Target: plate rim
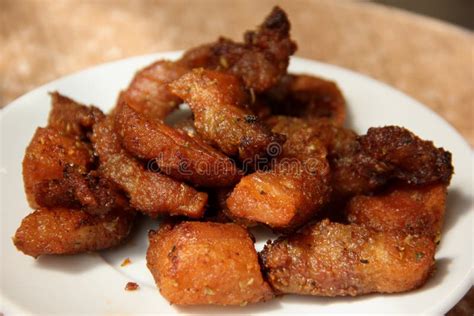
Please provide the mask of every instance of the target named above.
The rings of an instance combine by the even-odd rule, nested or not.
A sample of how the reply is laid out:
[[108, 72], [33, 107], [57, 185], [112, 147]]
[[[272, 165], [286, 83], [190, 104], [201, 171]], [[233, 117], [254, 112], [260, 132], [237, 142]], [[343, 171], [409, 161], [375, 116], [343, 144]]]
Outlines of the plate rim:
[[[172, 51], [166, 51], [128, 57], [103, 63], [92, 65], [65, 75], [38, 86], [13, 100], [0, 109], [0, 126], [3, 133], [3, 122], [7, 119], [10, 112], [15, 111], [15, 105], [22, 102], [23, 99], [29, 97], [35, 93], [59, 82], [92, 70], [103, 67], [112, 67], [116, 64], [127, 62], [133, 62], [134, 60], [160, 58], [170, 59], [174, 59], [184, 52], [184, 50], [176, 50]], [[371, 83], [382, 87], [388, 91], [408, 99], [430, 114], [442, 120], [445, 125], [453, 132], [458, 135], [464, 146], [469, 149], [471, 156], [471, 165], [474, 165], [474, 150], [467, 140], [451, 123], [432, 109], [406, 93], [391, 86], [385, 82], [374, 78], [367, 74], [360, 73], [354, 70], [312, 59], [292, 55], [291, 60], [301, 62], [309, 62], [328, 69], [332, 69], [342, 73], [347, 73], [353, 76], [357, 76]], [[445, 297], [445, 304], [437, 304], [435, 312], [445, 313], [459, 302], [461, 299], [474, 284], [474, 267], [471, 260], [471, 266], [465, 276], [457, 287], [452, 288], [449, 295]], [[24, 308], [12, 301], [3, 294], [4, 289], [0, 286], [0, 302], [4, 313], [12, 311], [18, 312], [29, 313], [29, 311], [25, 311]], [[470, 212], [474, 210], [471, 202]], [[1, 174], [3, 183], [5, 175]], [[472, 176], [471, 178], [471, 186], [473, 185]], [[3, 148], [3, 140], [0, 144]], [[299, 71], [298, 73], [304, 73]], [[3, 162], [1, 166], [3, 168]]]

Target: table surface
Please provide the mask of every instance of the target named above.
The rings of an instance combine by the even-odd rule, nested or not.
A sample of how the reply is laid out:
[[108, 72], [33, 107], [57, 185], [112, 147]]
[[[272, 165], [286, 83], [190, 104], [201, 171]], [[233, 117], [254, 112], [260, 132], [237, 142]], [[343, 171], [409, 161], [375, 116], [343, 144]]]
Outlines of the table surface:
[[[470, 145], [474, 145], [473, 117], [474, 93], [473, 62], [474, 40], [472, 32], [432, 19], [391, 8], [365, 2], [351, 1], [250, 1], [154, 1], [98, 0], [94, 1], [52, 0], [0, 0], [0, 108], [21, 95], [44, 83], [81, 69], [105, 62], [142, 54], [181, 49], [214, 40], [219, 34], [238, 40], [243, 31], [257, 25], [276, 3], [286, 10], [292, 22], [292, 36], [300, 44], [296, 55], [345, 67], [370, 76], [397, 88], [428, 106], [447, 120], [466, 138]], [[472, 314], [474, 302], [473, 290], [449, 314]]]

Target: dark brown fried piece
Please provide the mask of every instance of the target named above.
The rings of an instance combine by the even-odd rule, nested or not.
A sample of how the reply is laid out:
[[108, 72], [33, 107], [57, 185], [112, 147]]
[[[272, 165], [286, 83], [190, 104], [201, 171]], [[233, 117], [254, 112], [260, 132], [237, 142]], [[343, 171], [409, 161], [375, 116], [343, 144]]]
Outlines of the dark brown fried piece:
[[183, 215], [195, 218], [203, 217], [205, 207], [207, 202], [207, 194], [197, 191], [193, 188], [185, 184], [172, 179], [165, 175], [147, 170], [134, 158], [121, 147], [118, 135], [114, 132], [113, 119], [110, 117], [94, 126], [92, 140], [96, 151], [99, 156], [100, 164], [99, 171], [108, 179], [113, 182], [128, 195], [132, 207], [150, 216], [155, 217], [161, 214]]
[[261, 273], [257, 255], [251, 237], [245, 229], [235, 224], [229, 223], [225, 224], [205, 222], [183, 222], [173, 227], [171, 225], [160, 227], [158, 232], [151, 231], [149, 235], [150, 243], [147, 253], [147, 265], [154, 278], [161, 293], [170, 303], [181, 305], [201, 305], [205, 304], [226, 305], [244, 305], [268, 300], [273, 297], [271, 288], [263, 278]]
[[77, 137], [84, 140], [91, 131], [93, 125], [104, 117], [104, 115], [101, 110], [94, 106], [86, 106], [56, 92], [50, 93], [52, 100], [52, 106], [48, 120], [48, 127], [53, 128], [70, 137]]
[[103, 214], [114, 211], [130, 210], [127, 199], [113, 182], [105, 178], [98, 171], [91, 171], [85, 174], [70, 166], [65, 167], [62, 178], [43, 181], [38, 184], [35, 188], [35, 200], [42, 208], [57, 208], [59, 207], [80, 209], [91, 214]]
[[402, 232], [412, 235], [421, 235], [431, 237], [434, 241], [439, 241], [446, 207], [446, 201], [447, 189], [446, 185], [440, 184], [435, 184], [424, 186], [415, 186], [399, 185], [391, 188], [382, 194], [373, 196], [366, 196], [362, 195], [353, 197], [350, 201], [346, 209], [347, 217], [349, 222], [359, 224], [380, 232]]
[[289, 74], [282, 77], [278, 83], [258, 98], [263, 98], [267, 104], [271, 106], [272, 113], [278, 115], [285, 115], [301, 117], [307, 119], [327, 118], [330, 119], [339, 126], [343, 126], [346, 115], [346, 106], [344, 98], [336, 83], [322, 78], [308, 75], [295, 75]]
[[163, 119], [177, 107], [181, 103], [181, 99], [171, 93], [168, 88], [168, 84], [182, 76], [182, 75], [190, 70], [186, 67], [176, 62], [160, 60], [137, 72], [135, 76], [127, 89], [121, 93], [119, 102], [125, 102], [136, 111], [154, 119]]
[[260, 92], [265, 90], [276, 84], [281, 77], [285, 74], [289, 61], [289, 56], [293, 54], [296, 49], [296, 45], [289, 37], [290, 23], [284, 11], [276, 6], [260, 26], [257, 31], [249, 31], [244, 34], [244, 43], [237, 43], [228, 39], [220, 38], [217, 42], [200, 46], [187, 51], [179, 62], [189, 68], [205, 68], [227, 72], [235, 75], [242, 79], [246, 87], [256, 92]]
[[326, 159], [326, 149], [312, 131], [310, 126], [301, 127], [306, 122], [293, 118], [284, 121], [282, 117], [278, 123], [274, 124], [272, 131], [286, 136], [287, 140], [282, 147], [270, 148], [278, 158], [271, 165], [271, 171], [258, 171], [243, 178], [235, 188], [227, 201], [228, 211], [233, 218], [259, 222], [269, 226], [274, 229], [287, 231], [295, 228], [306, 222], [312, 217], [329, 201], [330, 193], [330, 182], [329, 165]]
[[35, 211], [24, 218], [13, 239], [15, 246], [25, 254], [36, 258], [41, 255], [52, 254], [74, 254], [91, 251], [95, 251], [112, 247], [121, 244], [128, 236], [132, 226], [134, 217], [133, 213], [122, 213], [116, 212], [103, 215], [92, 215], [84, 211], [64, 208], [49, 209], [43, 208]]
[[446, 151], [442, 148], [436, 148], [432, 142], [422, 140], [411, 132], [404, 128], [396, 126], [386, 126], [379, 128], [370, 128], [366, 135], [362, 136], [359, 141], [364, 152], [371, 157], [385, 163], [393, 168], [392, 177], [403, 181], [409, 184], [422, 184], [438, 182], [449, 184], [453, 171], [453, 167], [451, 163], [451, 153]]
[[[331, 165], [332, 183], [334, 199], [342, 199], [356, 195], [372, 192], [393, 181], [402, 181], [403, 183], [420, 185], [440, 182], [448, 185], [453, 172], [453, 167], [451, 163], [451, 154], [442, 148], [436, 148], [432, 142], [422, 140], [405, 128], [394, 126], [388, 126], [368, 129], [367, 134], [359, 137], [352, 131], [339, 126], [327, 119], [311, 120], [311, 127], [328, 149], [328, 159]], [[270, 126], [280, 119], [274, 117], [266, 121]]]
[[408, 291], [422, 286], [428, 278], [434, 267], [435, 243], [428, 237], [420, 237], [398, 233], [380, 233], [355, 224], [347, 225], [333, 223], [325, 220], [319, 223], [311, 224], [295, 234], [287, 237], [282, 237], [265, 247], [261, 254], [267, 278], [274, 289], [281, 293], [290, 293], [321, 296], [353, 296], [371, 293], [392, 293]]
[[36, 192], [38, 185], [44, 181], [63, 178], [63, 169], [69, 165], [74, 165], [81, 171], [85, 172], [93, 160], [92, 149], [86, 144], [73, 138], [62, 135], [59, 131], [50, 127], [45, 128], [38, 128], [35, 133], [28, 147], [27, 147], [23, 161], [23, 177], [26, 194], [30, 207], [35, 208], [39, 206], [35, 198], [37, 196]]
[[123, 103], [117, 106], [114, 117], [115, 129], [121, 137], [122, 144], [127, 151], [142, 159], [154, 160], [161, 172], [175, 179], [201, 186], [214, 187], [228, 186], [237, 182], [242, 175], [231, 159], [205, 143], [197, 137], [191, 137], [183, 131], [168, 126], [161, 121], [151, 119], [133, 110], [127, 104]]
[[232, 156], [237, 156], [243, 161], [254, 161], [255, 157], [265, 156], [268, 145], [272, 143], [282, 144], [284, 140], [282, 136], [271, 132], [246, 106], [247, 96], [238, 78], [232, 75], [201, 69], [196, 69], [170, 84], [172, 92], [184, 99], [190, 106], [194, 114], [194, 122], [197, 131], [202, 138], [216, 146], [226, 154]]

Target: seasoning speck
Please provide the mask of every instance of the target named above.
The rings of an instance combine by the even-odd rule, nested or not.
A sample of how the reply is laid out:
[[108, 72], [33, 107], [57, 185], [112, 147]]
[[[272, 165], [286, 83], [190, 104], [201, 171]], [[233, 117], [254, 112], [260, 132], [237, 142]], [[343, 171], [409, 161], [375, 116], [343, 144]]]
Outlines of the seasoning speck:
[[416, 255], [416, 261], [419, 261], [424, 257], [424, 253], [420, 252], [417, 252]]
[[360, 259], [360, 262], [363, 264], [367, 264], [370, 262], [366, 259]]
[[121, 264], [121, 267], [124, 267], [130, 264], [131, 264], [131, 262], [130, 258], [127, 257], [126, 260], [125, 258]]
[[128, 282], [125, 287], [125, 290], [128, 291], [134, 291], [138, 289], [139, 287], [139, 285], [137, 283], [133, 282]]

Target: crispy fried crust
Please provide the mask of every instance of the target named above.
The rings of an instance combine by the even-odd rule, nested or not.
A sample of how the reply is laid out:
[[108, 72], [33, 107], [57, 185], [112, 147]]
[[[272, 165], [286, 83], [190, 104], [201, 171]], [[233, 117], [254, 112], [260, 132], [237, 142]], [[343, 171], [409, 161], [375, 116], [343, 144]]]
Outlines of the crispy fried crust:
[[277, 83], [281, 76], [285, 75], [289, 60], [289, 56], [293, 54], [296, 49], [296, 45], [290, 38], [290, 24], [285, 12], [276, 6], [260, 26], [256, 32], [250, 31], [246, 32], [244, 36], [244, 43], [237, 43], [228, 39], [220, 38], [217, 42], [203, 45], [187, 51], [179, 62], [190, 68], [197, 68], [201, 67], [211, 69], [227, 72], [235, 75], [242, 79], [247, 88], [259, 92], [266, 90]]
[[308, 75], [297, 75], [287, 74], [281, 78], [279, 82], [273, 87], [260, 96], [271, 106], [271, 110], [273, 114], [295, 116], [307, 119], [324, 118], [328, 118], [341, 127], [344, 123], [346, 115], [346, 106], [344, 98], [336, 83], [322, 78]]
[[23, 177], [26, 195], [29, 203], [32, 208], [37, 208], [39, 205], [35, 199], [37, 187], [41, 182], [54, 179], [61, 179], [63, 176], [63, 171], [66, 166], [73, 165], [83, 171], [87, 170], [93, 159], [92, 150], [87, 144], [73, 138], [62, 135], [60, 132], [50, 127], [45, 128], [38, 128], [35, 133], [28, 147], [27, 147], [23, 161]]
[[67, 166], [64, 170], [62, 178], [43, 181], [36, 185], [35, 190], [35, 200], [42, 208], [59, 208], [57, 207], [80, 209], [91, 214], [104, 214], [113, 211], [126, 210], [130, 210], [128, 200], [113, 182], [105, 178], [98, 171], [91, 171], [88, 173], [82, 173], [73, 167]]
[[252, 161], [257, 156], [264, 156], [268, 145], [272, 143], [282, 144], [284, 140], [282, 136], [271, 132], [246, 106], [247, 96], [238, 78], [232, 75], [201, 69], [196, 69], [170, 84], [172, 92], [184, 99], [190, 106], [194, 114], [194, 121], [196, 129], [200, 136], [219, 148], [226, 154], [232, 156], [238, 156], [242, 161], [247, 160]]
[[201, 186], [216, 187], [232, 185], [240, 179], [240, 173], [233, 162], [225, 155], [205, 143], [197, 137], [191, 137], [184, 132], [168, 126], [161, 121], [150, 119], [132, 109], [126, 104], [122, 103], [117, 108], [114, 116], [116, 129], [121, 138], [123, 147], [139, 158], [155, 161], [159, 167], [161, 172], [175, 179]]
[[370, 128], [366, 134], [360, 138], [360, 143], [363, 151], [368, 155], [393, 167], [392, 177], [399, 179], [409, 184], [422, 184], [438, 182], [449, 184], [453, 171], [453, 167], [451, 163], [451, 153], [446, 151], [442, 148], [436, 148], [432, 142], [422, 140], [411, 132], [404, 128], [396, 126], [387, 126], [379, 128]]
[[379, 233], [357, 225], [344, 225], [325, 221], [309, 225], [294, 235], [287, 237], [283, 237], [266, 246], [262, 252], [261, 256], [268, 279], [274, 289], [281, 293], [290, 293], [321, 296], [353, 296], [376, 292], [381, 293], [392, 293], [408, 291], [422, 286], [428, 278], [434, 267], [434, 260], [435, 244], [430, 238], [394, 233]]
[[[359, 137], [352, 131], [339, 126], [329, 120], [315, 120], [310, 123], [320, 139], [326, 146], [328, 150], [328, 159], [331, 166], [333, 194], [335, 199], [347, 198], [354, 195], [370, 193], [393, 181], [399, 181], [403, 183], [420, 185], [434, 183], [440, 183], [449, 184], [453, 171], [453, 167], [451, 163], [451, 153], [441, 148], [436, 148], [431, 141], [422, 140], [405, 128], [394, 126], [388, 126], [368, 129], [367, 134]], [[276, 118], [271, 118], [266, 122], [271, 125]]]
[[381, 232], [396, 232], [398, 231], [413, 235], [422, 235], [430, 237], [437, 241], [439, 240], [446, 207], [446, 201], [447, 189], [446, 185], [440, 184], [435, 184], [424, 186], [395, 186], [383, 194], [372, 196], [366, 196], [362, 195], [353, 197], [348, 204], [346, 211], [349, 222], [356, 223]]
[[180, 77], [190, 69], [176, 62], [160, 60], [137, 72], [129, 86], [120, 96], [120, 102], [125, 102], [136, 111], [154, 119], [163, 119], [177, 107], [181, 103], [181, 99], [169, 92], [168, 83], [172, 82]]
[[90, 133], [93, 125], [104, 117], [104, 115], [101, 110], [94, 106], [86, 106], [56, 92], [50, 93], [52, 101], [52, 106], [48, 120], [48, 126], [55, 129], [65, 135], [72, 137], [76, 137], [84, 140], [87, 138], [87, 134]]
[[42, 208], [35, 211], [24, 218], [13, 239], [13, 241], [17, 249], [28, 255], [35, 257], [48, 254], [74, 254], [91, 251], [95, 251], [112, 247], [121, 244], [128, 236], [132, 226], [134, 215], [131, 213], [111, 213], [104, 215], [92, 215], [83, 211], [63, 208], [51, 209]]
[[258, 171], [243, 178], [235, 188], [227, 201], [230, 215], [235, 218], [259, 222], [269, 226], [276, 230], [291, 230], [306, 222], [312, 217], [328, 202], [330, 195], [330, 182], [329, 165], [326, 159], [326, 149], [313, 132], [309, 124], [300, 119], [290, 118], [285, 119], [281, 117], [278, 122], [273, 125], [272, 131], [285, 135], [288, 139], [282, 147], [274, 149], [282, 150], [281, 154], [271, 165], [271, 171]]
[[195, 218], [202, 217], [207, 200], [207, 194], [197, 191], [193, 188], [185, 184], [172, 179], [165, 175], [147, 170], [135, 159], [126, 152], [121, 146], [118, 136], [113, 129], [113, 120], [109, 116], [107, 119], [99, 123], [94, 126], [92, 140], [96, 151], [99, 156], [100, 164], [99, 169], [106, 178], [113, 182], [128, 194], [131, 206], [136, 209], [150, 216], [155, 217], [160, 214], [183, 215]]
[[228, 305], [244, 305], [248, 303], [254, 303], [271, 299], [273, 295], [269, 286], [262, 277], [257, 255], [251, 238], [245, 229], [235, 224], [225, 224], [205, 222], [183, 222], [173, 227], [169, 226], [162, 227], [158, 232], [151, 231], [149, 235], [150, 243], [147, 253], [147, 265], [154, 278], [161, 293], [170, 303], [182, 305], [201, 305], [205, 304]]

